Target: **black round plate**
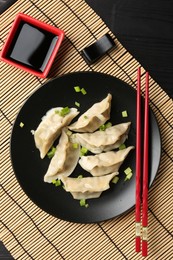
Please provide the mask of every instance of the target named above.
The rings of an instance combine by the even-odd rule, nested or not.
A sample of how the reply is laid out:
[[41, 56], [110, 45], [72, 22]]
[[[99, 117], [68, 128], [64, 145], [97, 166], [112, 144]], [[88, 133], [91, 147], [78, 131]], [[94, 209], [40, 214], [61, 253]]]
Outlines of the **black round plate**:
[[[135, 205], [135, 150], [130, 152], [120, 169], [120, 181], [116, 184], [111, 184], [111, 188], [107, 191], [103, 192], [100, 198], [96, 199], [88, 200], [89, 208], [81, 207], [78, 200], [74, 200], [70, 193], [66, 192], [62, 187], [56, 187], [52, 184], [45, 183], [42, 178], [46, 172], [50, 160], [48, 158], [40, 159], [39, 151], [35, 148], [34, 139], [31, 130], [35, 130], [40, 122], [43, 115], [51, 108], [61, 106], [75, 107], [75, 101], [80, 103], [80, 114], [84, 112], [95, 103], [101, 101], [109, 93], [113, 95], [110, 121], [114, 124], [130, 121], [132, 122], [128, 140], [126, 142], [127, 146], [131, 145], [135, 145], [136, 127], [136, 91], [130, 86], [114, 77], [104, 74], [92, 72], [77, 72], [62, 76], [48, 82], [39, 88], [35, 93], [30, 96], [21, 109], [15, 121], [11, 137], [11, 157], [12, 163], [16, 177], [22, 188], [28, 196], [35, 204], [48, 213], [58, 218], [68, 221], [86, 223], [98, 222], [110, 219], [123, 213]], [[150, 108], [150, 146], [149, 185], [150, 187], [156, 175], [160, 161], [161, 147], [161, 142], [159, 129], [154, 115]], [[125, 175], [123, 171], [129, 166], [133, 171], [133, 178], [129, 181], [124, 181]], [[88, 94], [76, 93], [73, 86], [79, 86], [86, 89]], [[78, 165], [72, 175], [75, 176], [85, 173]], [[121, 114], [126, 109], [128, 113], [128, 118], [123, 118]], [[20, 122], [24, 122], [24, 128], [19, 127]]]

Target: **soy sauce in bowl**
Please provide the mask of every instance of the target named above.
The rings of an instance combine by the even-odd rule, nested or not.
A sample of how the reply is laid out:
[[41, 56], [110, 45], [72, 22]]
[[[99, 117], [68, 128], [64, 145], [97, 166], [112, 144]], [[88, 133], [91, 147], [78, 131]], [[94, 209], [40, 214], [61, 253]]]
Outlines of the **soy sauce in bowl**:
[[5, 62], [18, 68], [26, 71], [35, 75], [39, 77], [45, 78], [48, 74], [55, 58], [57, 54], [65, 35], [64, 31], [58, 28], [51, 25], [45, 23], [23, 13], [19, 13], [16, 17], [0, 54], [0, 59]]
[[24, 22], [21, 22], [14, 37], [6, 56], [7, 58], [16, 62], [22, 64], [35, 70], [43, 72], [51, 55], [54, 48], [58, 39], [58, 36], [29, 24]]

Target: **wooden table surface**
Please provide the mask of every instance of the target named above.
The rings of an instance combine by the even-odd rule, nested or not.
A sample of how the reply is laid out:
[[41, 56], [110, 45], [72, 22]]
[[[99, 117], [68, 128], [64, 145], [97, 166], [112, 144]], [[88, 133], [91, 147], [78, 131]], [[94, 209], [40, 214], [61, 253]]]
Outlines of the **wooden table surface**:
[[162, 1], [162, 0], [147, 1], [130, 0], [132, 1], [124, 0], [87, 0], [86, 2], [98, 13], [112, 31], [127, 50], [142, 64], [144, 68], [150, 72], [150, 74], [161, 87], [173, 98], [173, 25], [173, 6], [169, 0]]

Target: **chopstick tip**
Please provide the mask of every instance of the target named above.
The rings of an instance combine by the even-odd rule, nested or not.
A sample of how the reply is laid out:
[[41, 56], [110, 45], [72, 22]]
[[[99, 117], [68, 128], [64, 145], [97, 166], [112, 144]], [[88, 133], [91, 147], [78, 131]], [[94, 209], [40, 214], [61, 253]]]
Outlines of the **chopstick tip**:
[[141, 241], [140, 237], [136, 237], [135, 240], [136, 240], [135, 243], [135, 248], [136, 252], [140, 252], [141, 251], [141, 247], [140, 243], [141, 245]]
[[147, 241], [144, 241], [143, 239], [142, 244], [142, 256], [146, 257], [147, 255], [148, 257], [148, 246]]

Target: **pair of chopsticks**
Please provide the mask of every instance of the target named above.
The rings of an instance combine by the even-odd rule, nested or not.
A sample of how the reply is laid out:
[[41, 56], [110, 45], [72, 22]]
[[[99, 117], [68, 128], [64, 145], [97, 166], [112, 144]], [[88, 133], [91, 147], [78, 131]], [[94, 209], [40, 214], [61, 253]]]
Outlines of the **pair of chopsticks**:
[[[143, 163], [143, 170], [141, 163], [142, 154], [141, 143], [142, 138], [141, 131], [141, 118], [143, 118], [141, 114], [141, 70], [142, 69], [138, 68], [137, 77], [137, 95], [136, 128], [136, 206], [135, 210], [136, 226], [136, 236], [135, 240], [136, 248], [136, 252], [141, 252], [141, 207], [142, 209], [142, 256], [148, 256], [148, 243], [147, 239], [148, 223], [148, 151], [149, 129], [149, 74], [150, 73], [146, 72], [145, 85], [145, 101], [144, 124], [144, 128]], [[141, 197], [141, 187], [142, 189], [142, 200]], [[142, 207], [140, 206], [142, 202]], [[143, 174], [140, 173], [143, 172]], [[141, 184], [142, 181], [142, 186]]]

